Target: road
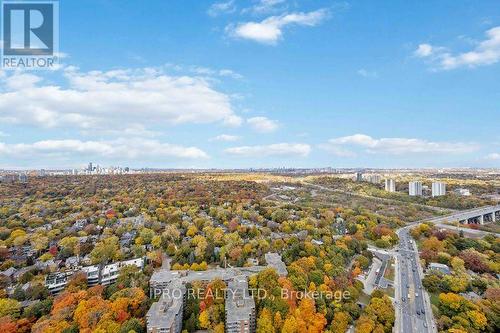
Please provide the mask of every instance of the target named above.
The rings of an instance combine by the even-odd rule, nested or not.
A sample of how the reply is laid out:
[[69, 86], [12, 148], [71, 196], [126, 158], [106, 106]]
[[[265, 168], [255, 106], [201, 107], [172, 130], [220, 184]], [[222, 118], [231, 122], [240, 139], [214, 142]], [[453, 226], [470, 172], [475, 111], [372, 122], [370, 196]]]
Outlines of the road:
[[[500, 237], [498, 233], [466, 228], [447, 224], [451, 221], [456, 221], [469, 214], [489, 208], [487, 206], [464, 211], [453, 211], [453, 213], [425, 220], [410, 223], [396, 231], [399, 238], [399, 243], [395, 252], [391, 251], [389, 253], [394, 255], [396, 263], [395, 282], [395, 303], [396, 311], [395, 332], [408, 333], [436, 333], [437, 329], [434, 320], [429, 296], [422, 285], [423, 273], [423, 269], [420, 263], [419, 253], [415, 243], [409, 234], [409, 230], [416, 225], [426, 222], [431, 222], [439, 227], [454, 230], [458, 232], [462, 231], [466, 234], [473, 236], [484, 236], [490, 234]], [[333, 189], [319, 185], [303, 182], [305, 184], [322, 190], [379, 200], [389, 202], [399, 201], [343, 191], [338, 189]], [[414, 205], [437, 210], [443, 212], [445, 209], [423, 205], [416, 204]]]
[[405, 227], [401, 228], [396, 231], [399, 238], [399, 243], [396, 254], [396, 282], [395, 280], [396, 291], [395, 295], [396, 301], [396, 316], [395, 331], [404, 333], [411, 332], [437, 332], [432, 312], [429, 295], [422, 286], [423, 270], [420, 264], [419, 254], [415, 244], [410, 235], [409, 230], [416, 225], [426, 222], [431, 222], [439, 227], [454, 230], [458, 232], [462, 231], [466, 234], [477, 236], [484, 236], [490, 234], [500, 236], [498, 233], [483, 231], [445, 224], [447, 222], [456, 220], [465, 213], [473, 212], [484, 208], [476, 208], [430, 219], [409, 223]]
[[[408, 225], [415, 225], [420, 224], [426, 222], [430, 222], [439, 227], [452, 230], [459, 232], [460, 231], [464, 232], [464, 234], [468, 234], [474, 236], [485, 236], [489, 234], [494, 235], [500, 238], [500, 233], [498, 233], [468, 228], [454, 225], [447, 224], [451, 222], [456, 222], [466, 214], [474, 215], [474, 212], [483, 210], [493, 206], [491, 206], [483, 207], [477, 208], [456, 212], [446, 215], [423, 220], [414, 222], [408, 223]], [[494, 206], [492, 207], [496, 209], [496, 208], [500, 209], [500, 206]]]
[[419, 260], [418, 252], [409, 234], [409, 227], [404, 227], [397, 231], [400, 241], [397, 249], [396, 260], [396, 272], [397, 276], [396, 291], [396, 332], [408, 333], [413, 332], [419, 333], [436, 332], [435, 325], [430, 302], [427, 292], [423, 289], [422, 282], [423, 272]]

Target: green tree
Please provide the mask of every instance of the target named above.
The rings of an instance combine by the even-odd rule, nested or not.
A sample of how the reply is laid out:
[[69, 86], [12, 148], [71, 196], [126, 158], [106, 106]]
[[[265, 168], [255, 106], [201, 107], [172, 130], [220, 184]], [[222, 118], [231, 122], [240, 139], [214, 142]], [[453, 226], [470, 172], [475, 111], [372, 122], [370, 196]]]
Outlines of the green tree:
[[123, 323], [120, 329], [120, 333], [128, 333], [132, 331], [132, 332], [141, 333], [145, 332], [144, 328], [140, 320], [136, 318], [131, 318]]
[[120, 255], [120, 249], [118, 237], [112, 236], [102, 240], [97, 243], [93, 249], [90, 254], [92, 263], [96, 264], [99, 263], [105, 263], [113, 259], [117, 259]]

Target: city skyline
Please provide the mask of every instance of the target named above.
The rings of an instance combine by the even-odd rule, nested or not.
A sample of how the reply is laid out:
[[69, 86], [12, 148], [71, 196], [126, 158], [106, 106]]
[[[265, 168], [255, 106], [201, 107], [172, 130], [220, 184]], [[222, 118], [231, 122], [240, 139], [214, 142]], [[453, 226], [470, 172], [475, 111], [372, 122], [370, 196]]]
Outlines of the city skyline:
[[498, 79], [500, 72], [500, 12], [495, 1], [457, 3], [452, 1], [433, 3], [379, 5], [357, 1], [254, 1], [175, 2], [150, 1], [147, 8], [138, 2], [98, 1], [60, 3], [60, 65], [53, 71], [0, 71], [0, 169], [81, 168], [91, 161], [134, 168], [176, 168], [217, 169], [290, 167], [301, 168], [329, 167], [340, 168], [500, 167], [499, 96]]

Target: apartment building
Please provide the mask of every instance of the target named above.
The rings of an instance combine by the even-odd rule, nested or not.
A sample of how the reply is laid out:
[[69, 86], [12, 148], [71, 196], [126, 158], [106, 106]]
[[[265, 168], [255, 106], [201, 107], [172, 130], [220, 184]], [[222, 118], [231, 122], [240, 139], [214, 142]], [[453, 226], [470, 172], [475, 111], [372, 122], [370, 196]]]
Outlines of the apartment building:
[[422, 186], [422, 182], [418, 181], [411, 181], [413, 182], [409, 182], [409, 195], [412, 196], [422, 196], [423, 190]]
[[254, 333], [256, 328], [256, 315], [255, 302], [252, 296], [249, 292], [247, 279], [243, 276], [239, 276], [230, 281], [227, 288], [226, 293], [225, 307], [226, 313], [226, 333]]
[[385, 191], [390, 192], [394, 192], [396, 191], [396, 187], [395, 180], [393, 179], [385, 179]]
[[443, 196], [446, 194], [446, 184], [442, 182], [433, 182], [432, 185], [432, 197]]
[[184, 285], [178, 281], [172, 284], [169, 288], [165, 289], [159, 300], [152, 304], [146, 315], [147, 329], [147, 333], [180, 333], [182, 329], [183, 310], [185, 301], [186, 289]]
[[45, 283], [46, 286], [52, 294], [57, 294], [65, 288], [72, 275], [78, 272], [82, 272], [86, 274], [87, 280], [87, 285], [90, 287], [100, 284], [101, 285], [109, 285], [116, 282], [119, 275], [120, 270], [124, 267], [133, 265], [141, 269], [144, 267], [144, 258], [136, 258], [124, 261], [101, 266], [95, 265], [77, 268], [62, 272], [52, 273], [46, 276]]

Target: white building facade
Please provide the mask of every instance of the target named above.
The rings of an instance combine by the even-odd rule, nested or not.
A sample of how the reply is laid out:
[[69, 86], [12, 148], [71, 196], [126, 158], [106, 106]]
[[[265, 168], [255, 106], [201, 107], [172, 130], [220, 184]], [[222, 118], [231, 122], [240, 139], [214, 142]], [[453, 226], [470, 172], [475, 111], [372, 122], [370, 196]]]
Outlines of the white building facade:
[[393, 179], [386, 179], [385, 182], [385, 190], [388, 192], [394, 192], [396, 191], [396, 187], [395, 180]]
[[418, 181], [413, 181], [409, 183], [409, 195], [412, 196], [422, 196], [422, 182]]
[[443, 196], [446, 194], [446, 184], [442, 182], [433, 182], [432, 185], [432, 197]]

